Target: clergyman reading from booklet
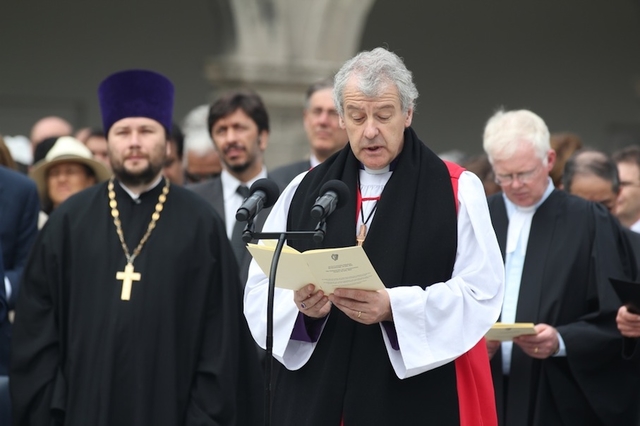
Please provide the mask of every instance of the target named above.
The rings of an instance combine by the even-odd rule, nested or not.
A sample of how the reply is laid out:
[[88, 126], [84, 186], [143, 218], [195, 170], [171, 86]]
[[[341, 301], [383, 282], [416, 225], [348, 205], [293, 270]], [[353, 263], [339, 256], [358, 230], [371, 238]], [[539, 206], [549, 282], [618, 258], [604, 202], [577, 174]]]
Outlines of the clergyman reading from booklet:
[[[410, 126], [418, 93], [410, 72], [399, 57], [383, 48], [361, 53], [344, 64], [334, 79], [334, 99], [341, 126], [348, 132], [349, 144], [312, 170], [295, 178], [281, 194], [263, 228], [265, 232], [310, 231], [318, 224], [309, 214], [325, 182], [341, 179], [351, 191], [349, 199], [326, 219], [326, 235], [321, 244], [308, 240], [288, 240], [288, 244], [302, 252], [311, 249], [356, 246], [359, 233], [362, 246], [386, 288], [376, 291], [339, 288], [329, 295], [317, 290], [312, 282], [297, 290], [275, 289], [273, 354], [283, 367], [279, 369], [273, 392], [272, 424], [280, 426], [333, 426], [434, 424], [439, 426], [496, 425], [495, 403], [484, 336], [497, 319], [502, 301], [504, 273], [498, 242], [493, 232], [483, 187], [478, 177], [452, 164], [446, 164], [425, 145]], [[256, 343], [265, 346], [268, 279], [254, 261], [246, 287], [244, 311]]]

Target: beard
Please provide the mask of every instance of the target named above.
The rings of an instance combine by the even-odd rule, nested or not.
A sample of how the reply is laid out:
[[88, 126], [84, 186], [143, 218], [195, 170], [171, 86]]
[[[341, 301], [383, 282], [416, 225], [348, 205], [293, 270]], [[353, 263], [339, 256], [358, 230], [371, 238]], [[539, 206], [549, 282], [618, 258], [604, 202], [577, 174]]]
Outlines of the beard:
[[148, 166], [142, 170], [136, 172], [132, 172], [126, 169], [124, 165], [124, 161], [120, 162], [114, 161], [112, 160], [112, 169], [115, 176], [120, 182], [127, 186], [136, 186], [147, 185], [153, 182], [162, 170], [164, 162], [164, 157], [159, 161], [155, 162], [149, 159]]
[[231, 171], [238, 174], [245, 172], [251, 165], [253, 163], [249, 162], [246, 162], [242, 164], [231, 165], [227, 163], [226, 164], [227, 168]]
[[[250, 168], [257, 160], [254, 153], [250, 150], [243, 148], [243, 149], [248, 156], [245, 162], [238, 164], [230, 164], [227, 160], [226, 155], [228, 150], [232, 148], [238, 146], [234, 145], [229, 147], [220, 155], [220, 159], [225, 166], [230, 171], [234, 173], [240, 174], [244, 172]], [[257, 138], [254, 142], [258, 147], [261, 139]]]

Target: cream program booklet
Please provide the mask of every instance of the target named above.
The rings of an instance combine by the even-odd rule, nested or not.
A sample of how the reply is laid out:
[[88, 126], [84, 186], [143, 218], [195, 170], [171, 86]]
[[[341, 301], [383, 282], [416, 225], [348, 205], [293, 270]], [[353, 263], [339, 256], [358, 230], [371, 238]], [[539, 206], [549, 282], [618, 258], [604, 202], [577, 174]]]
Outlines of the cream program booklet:
[[[276, 277], [276, 287], [293, 290], [297, 290], [310, 283], [314, 284], [326, 294], [332, 294], [335, 288], [348, 288], [368, 290], [377, 290], [385, 288], [362, 247], [358, 246], [311, 250], [301, 253], [285, 244], [279, 260]], [[248, 244], [248, 249], [264, 273], [269, 276], [275, 245], [270, 242], [266, 245]]]
[[513, 338], [519, 336], [536, 334], [533, 323], [501, 323], [499, 322], [494, 324], [484, 337], [488, 340], [507, 341], [513, 340]]

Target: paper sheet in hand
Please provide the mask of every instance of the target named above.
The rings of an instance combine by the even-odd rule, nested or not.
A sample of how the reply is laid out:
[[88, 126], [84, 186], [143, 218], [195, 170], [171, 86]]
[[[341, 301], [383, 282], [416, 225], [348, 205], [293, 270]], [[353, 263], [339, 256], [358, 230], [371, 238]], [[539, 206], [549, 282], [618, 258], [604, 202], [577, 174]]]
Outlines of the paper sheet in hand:
[[[276, 287], [297, 290], [310, 283], [322, 290], [326, 294], [332, 294], [335, 288], [348, 288], [368, 290], [377, 290], [385, 288], [368, 258], [362, 247], [357, 246], [329, 249], [323, 249], [311, 250], [301, 253], [285, 244], [279, 260], [276, 277]], [[248, 244], [248, 249], [264, 273], [269, 276], [275, 245], [266, 245]]]
[[638, 283], [620, 280], [614, 278], [610, 278], [610, 281], [614, 289], [621, 301], [623, 305], [627, 305], [629, 311], [633, 313], [640, 314], [640, 283]]
[[500, 322], [494, 324], [484, 337], [488, 340], [507, 341], [513, 340], [513, 338], [518, 336], [536, 334], [533, 323], [498, 323]]

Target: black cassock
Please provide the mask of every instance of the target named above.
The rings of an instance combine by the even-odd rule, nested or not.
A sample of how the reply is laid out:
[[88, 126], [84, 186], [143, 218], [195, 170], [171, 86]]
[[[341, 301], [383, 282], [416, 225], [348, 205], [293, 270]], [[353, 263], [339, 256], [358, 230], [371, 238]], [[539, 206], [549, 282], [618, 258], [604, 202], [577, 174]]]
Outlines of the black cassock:
[[[27, 265], [16, 310], [12, 356], [11, 388], [15, 425], [48, 425], [57, 424], [91, 426], [140, 425], [255, 425], [262, 421], [261, 371], [255, 348], [242, 314], [242, 299], [237, 268], [221, 220], [206, 203], [190, 191], [172, 185], [156, 226], [134, 263], [135, 271], [141, 273], [141, 280], [133, 283], [130, 301], [121, 300], [122, 282], [116, 279], [116, 272], [124, 270], [126, 260], [111, 216], [106, 186], [105, 182], [74, 196], [57, 208], [40, 234]], [[146, 230], [164, 184], [158, 185], [135, 201], [116, 183], [116, 197], [126, 243], [132, 253]]]
[[[616, 327], [615, 318], [620, 303], [609, 282], [609, 277], [622, 278], [635, 275], [635, 261], [619, 226], [603, 207], [555, 189], [533, 216], [516, 312], [516, 322], [546, 323], [555, 327], [565, 341], [567, 356], [537, 360], [528, 356], [514, 343], [513, 348], [507, 394], [504, 394], [501, 351], [491, 360], [500, 424], [509, 426], [588, 425], [637, 425], [637, 402], [640, 397], [640, 373], [637, 363], [624, 360], [622, 356], [623, 340]], [[502, 193], [488, 198], [493, 223], [503, 255], [506, 244], [508, 221]]]

